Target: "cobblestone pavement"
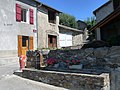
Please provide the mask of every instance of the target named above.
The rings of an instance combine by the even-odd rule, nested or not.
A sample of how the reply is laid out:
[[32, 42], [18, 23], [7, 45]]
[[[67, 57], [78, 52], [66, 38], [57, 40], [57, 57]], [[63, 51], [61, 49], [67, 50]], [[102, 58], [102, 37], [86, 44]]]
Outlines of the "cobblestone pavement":
[[22, 78], [18, 76], [14, 75], [13, 74], [14, 71], [19, 69], [19, 63], [12, 63], [12, 64], [1, 66], [0, 67], [0, 90], [66, 90], [68, 89], [61, 88], [46, 84], [39, 82], [34, 81]]

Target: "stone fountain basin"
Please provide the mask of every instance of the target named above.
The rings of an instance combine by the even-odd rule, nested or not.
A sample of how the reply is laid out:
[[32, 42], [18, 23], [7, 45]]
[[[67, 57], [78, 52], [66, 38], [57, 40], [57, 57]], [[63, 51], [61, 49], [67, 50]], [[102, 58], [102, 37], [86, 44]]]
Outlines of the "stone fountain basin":
[[109, 73], [93, 74], [94, 73], [90, 74], [85, 74], [83, 73], [87, 71], [82, 72], [81, 70], [81, 73], [76, 71], [77, 72], [72, 72], [72, 73], [69, 71], [62, 71], [58, 70], [60, 71], [50, 70], [52, 71], [42, 70], [28, 69], [24, 69], [22, 75], [22, 77], [37, 81], [42, 82], [56, 86], [63, 87], [68, 89], [77, 90], [109, 90]]

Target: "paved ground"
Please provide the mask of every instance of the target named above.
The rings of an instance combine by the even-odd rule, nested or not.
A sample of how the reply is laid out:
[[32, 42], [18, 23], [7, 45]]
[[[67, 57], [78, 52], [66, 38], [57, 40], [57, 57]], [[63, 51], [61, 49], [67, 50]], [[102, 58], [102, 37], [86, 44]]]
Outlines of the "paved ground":
[[18, 77], [19, 76], [11, 75], [13, 76], [8, 76], [0, 80], [0, 90], [68, 90], [66, 89], [57, 87], [49, 85], [43, 83], [37, 82], [30, 80]]
[[19, 64], [17, 63], [12, 63], [12, 64], [1, 66], [0, 67], [0, 78], [10, 75], [14, 75], [13, 74], [14, 71], [19, 69]]
[[18, 76], [14, 75], [13, 74], [14, 71], [19, 69], [19, 65], [16, 63], [15, 63], [8, 65], [4, 66], [0, 66], [0, 90], [66, 90], [68, 89], [61, 88], [46, 84], [30, 80], [22, 78]]

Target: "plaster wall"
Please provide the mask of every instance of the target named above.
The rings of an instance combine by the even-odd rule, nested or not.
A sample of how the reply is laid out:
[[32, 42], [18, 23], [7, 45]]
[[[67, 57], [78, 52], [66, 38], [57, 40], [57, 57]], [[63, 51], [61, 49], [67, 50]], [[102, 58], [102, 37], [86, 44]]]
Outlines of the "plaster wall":
[[[37, 47], [37, 37], [36, 33], [33, 33], [33, 29], [37, 30], [36, 29], [36, 8], [30, 4], [31, 3], [32, 3], [30, 0], [29, 5], [27, 2], [22, 2], [22, 0], [0, 0], [1, 4], [0, 2], [0, 16], [1, 14], [0, 19], [0, 42], [1, 40], [0, 45], [0, 57], [7, 57], [5, 56], [12, 57], [17, 57], [18, 53], [18, 35], [29, 36], [33, 36], [34, 38], [34, 49], [38, 48]], [[34, 11], [34, 25], [30, 25], [27, 21], [27, 23], [21, 22], [17, 22], [16, 19], [16, 3], [21, 4], [19, 5], [24, 6], [28, 8], [32, 8]], [[27, 18], [29, 18], [28, 16]]]
[[52, 23], [49, 23], [48, 18], [48, 10], [44, 7], [40, 7], [39, 11], [38, 12], [38, 48], [41, 48], [39, 49], [44, 48], [48, 48], [48, 35], [52, 35], [57, 36], [57, 47], [59, 47], [59, 28], [58, 30], [59, 18], [57, 11], [56, 14], [56, 24]]

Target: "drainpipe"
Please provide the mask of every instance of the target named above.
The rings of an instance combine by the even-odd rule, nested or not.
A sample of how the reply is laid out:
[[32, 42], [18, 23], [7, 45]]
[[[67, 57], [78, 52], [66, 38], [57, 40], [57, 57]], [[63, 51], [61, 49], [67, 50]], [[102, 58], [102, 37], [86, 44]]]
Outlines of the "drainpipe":
[[40, 5], [35, 6], [37, 7], [36, 12], [36, 23], [37, 35], [37, 50], [38, 48], [38, 7], [39, 9], [42, 5], [42, 3], [40, 3]]

